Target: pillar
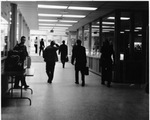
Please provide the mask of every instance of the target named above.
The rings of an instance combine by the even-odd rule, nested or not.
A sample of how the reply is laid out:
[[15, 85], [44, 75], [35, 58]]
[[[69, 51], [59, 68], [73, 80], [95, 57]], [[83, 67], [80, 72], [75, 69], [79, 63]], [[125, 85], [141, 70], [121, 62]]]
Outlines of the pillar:
[[17, 5], [12, 3], [11, 4], [11, 9], [12, 13], [11, 18], [10, 33], [10, 49], [13, 49], [16, 44], [17, 28]]

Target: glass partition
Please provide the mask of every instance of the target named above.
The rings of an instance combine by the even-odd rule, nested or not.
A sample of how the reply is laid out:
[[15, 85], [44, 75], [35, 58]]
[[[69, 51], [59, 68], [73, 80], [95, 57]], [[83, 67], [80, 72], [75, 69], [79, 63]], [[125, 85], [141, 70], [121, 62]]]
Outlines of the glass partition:
[[137, 13], [135, 13], [135, 19], [134, 17], [135, 22], [134, 27], [134, 59], [138, 60], [142, 59], [142, 41], [143, 37], [142, 32], [142, 25], [143, 27], [142, 21], [142, 17], [139, 16], [142, 16], [142, 13], [140, 12]]
[[100, 42], [99, 44], [100, 40], [99, 29], [100, 29], [99, 20], [95, 20], [97, 21], [92, 22], [92, 27], [91, 25], [92, 28], [91, 29], [92, 33], [91, 38], [91, 54], [92, 56], [96, 56], [99, 57], [100, 55], [99, 48]]
[[84, 28], [84, 46], [86, 49], [86, 54], [90, 54], [90, 52], [89, 48], [90, 50], [89, 45], [89, 25], [85, 25]]
[[79, 28], [78, 35], [78, 39], [82, 40], [82, 28]]
[[115, 19], [114, 14], [111, 14], [107, 16], [102, 19], [102, 46], [103, 44], [103, 43], [107, 38], [111, 44], [114, 44], [115, 40], [114, 42], [114, 38], [115, 24]]
[[8, 42], [8, 21], [6, 21], [2, 16], [1, 18], [1, 57], [6, 56], [7, 52]]

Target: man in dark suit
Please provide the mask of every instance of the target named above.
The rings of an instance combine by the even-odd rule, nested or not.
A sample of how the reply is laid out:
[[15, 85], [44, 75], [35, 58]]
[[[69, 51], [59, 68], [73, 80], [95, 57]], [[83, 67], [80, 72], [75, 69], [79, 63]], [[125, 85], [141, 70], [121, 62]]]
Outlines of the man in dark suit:
[[65, 65], [65, 64], [68, 52], [68, 48], [66, 44], [65, 46], [65, 41], [63, 39], [62, 44], [61, 46], [60, 44], [59, 51], [59, 52], [61, 60], [63, 67], [64, 69]]
[[[13, 50], [19, 51], [22, 52], [22, 56], [20, 56], [20, 62], [23, 69], [24, 63], [24, 62], [26, 58], [28, 55], [27, 49], [25, 45], [24, 46], [26, 39], [26, 37], [24, 36], [21, 37], [21, 42], [15, 46]], [[14, 88], [17, 88], [15, 89], [22, 88], [19, 86], [19, 82], [21, 79], [22, 86], [24, 86], [25, 89], [29, 87], [26, 83], [25, 78], [26, 77], [22, 78], [21, 76], [16, 76], [15, 81]]]
[[79, 84], [79, 70], [81, 72], [82, 80], [82, 86], [86, 85], [85, 84], [85, 74], [84, 73], [86, 65], [87, 62], [86, 57], [85, 47], [81, 46], [81, 40], [77, 40], [77, 45], [74, 46], [72, 52], [72, 57], [71, 62], [73, 65], [75, 60], [75, 83], [78, 84]]
[[55, 62], [58, 61], [58, 57], [56, 52], [59, 48], [59, 44], [58, 46], [54, 41], [51, 41], [51, 44], [49, 46], [48, 45], [44, 51], [43, 58], [44, 56], [44, 60], [46, 63], [46, 72], [48, 77], [48, 81], [46, 82], [51, 83], [52, 83], [53, 77], [54, 76]]

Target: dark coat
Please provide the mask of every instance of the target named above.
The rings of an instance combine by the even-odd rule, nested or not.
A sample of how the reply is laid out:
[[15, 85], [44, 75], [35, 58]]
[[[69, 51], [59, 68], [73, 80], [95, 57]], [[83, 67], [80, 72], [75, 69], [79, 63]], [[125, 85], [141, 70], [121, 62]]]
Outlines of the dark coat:
[[60, 45], [59, 49], [59, 53], [61, 56], [61, 60], [65, 60], [68, 53], [68, 49], [67, 45], [63, 44], [61, 45]]
[[59, 47], [55, 47], [50, 45], [49, 46], [45, 48], [43, 55], [43, 57], [45, 62], [54, 63], [57, 61], [58, 61], [58, 57], [56, 51], [57, 51]]
[[45, 46], [44, 43], [45, 42], [41, 40], [40, 43], [40, 49], [42, 49], [43, 50]]
[[74, 46], [72, 52], [72, 58], [71, 63], [73, 64], [75, 60], [75, 70], [81, 70], [85, 69], [86, 65], [87, 62], [86, 57], [85, 47], [81, 46]]
[[107, 68], [111, 66], [112, 66], [112, 57], [111, 57], [113, 54], [113, 60], [114, 58], [114, 53], [113, 46], [111, 45], [104, 44], [101, 49], [101, 54], [102, 52], [101, 59], [102, 64], [101, 62], [102, 66], [102, 67], [106, 67]]
[[21, 58], [20, 56], [21, 61], [24, 61], [28, 55], [27, 49], [25, 45], [20, 43], [21, 44], [17, 44], [14, 48], [13, 50], [19, 51], [22, 52]]

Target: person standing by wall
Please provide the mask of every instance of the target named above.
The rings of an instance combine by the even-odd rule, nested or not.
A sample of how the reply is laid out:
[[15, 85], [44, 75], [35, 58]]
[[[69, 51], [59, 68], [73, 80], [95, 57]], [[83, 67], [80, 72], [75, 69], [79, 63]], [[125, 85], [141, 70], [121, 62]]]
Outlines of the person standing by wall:
[[60, 44], [59, 50], [60, 58], [64, 69], [65, 65], [66, 59], [68, 56], [67, 57], [68, 52], [68, 48], [66, 44], [65, 46], [65, 41], [63, 39], [62, 44], [61, 46]]
[[35, 53], [37, 53], [38, 47], [38, 38], [36, 37], [34, 41]]
[[82, 80], [82, 86], [86, 85], [85, 84], [85, 74], [84, 73], [87, 61], [86, 56], [85, 47], [81, 46], [81, 40], [78, 39], [76, 43], [78, 44], [74, 46], [72, 52], [71, 64], [73, 64], [74, 66], [74, 62], [75, 60], [75, 83], [78, 84], [79, 84], [79, 70], [81, 72]]
[[[26, 58], [28, 55], [27, 49], [25, 45], [24, 46], [26, 39], [26, 37], [24, 36], [21, 37], [21, 42], [14, 47], [14, 50], [18, 51], [22, 51], [23, 53], [22, 57], [20, 59], [20, 63], [22, 63], [22, 67], [23, 69], [24, 62]], [[24, 88], [28, 88], [29, 86], [26, 84], [25, 77], [23, 78], [19, 76], [16, 76], [15, 79], [14, 89], [15, 88], [17, 89], [20, 88], [19, 83], [20, 79], [22, 83], [22, 86], [24, 86]]]
[[55, 62], [56, 62], [58, 58], [57, 57], [57, 53], [55, 52], [59, 49], [59, 45], [57, 44], [53, 41], [50, 42], [52, 43], [48, 46], [46, 48], [44, 51], [43, 56], [44, 60], [46, 63], [46, 72], [48, 77], [48, 81], [46, 82], [51, 83], [52, 83], [53, 77], [54, 76]]
[[41, 54], [41, 50], [43, 54], [44, 46], [45, 48], [43, 37], [40, 42], [40, 45], [39, 50], [40, 48], [39, 53], [39, 57]]
[[[112, 80], [112, 65], [115, 59], [113, 47], [113, 45], [109, 43], [108, 39], [107, 38], [104, 42], [100, 52], [102, 53], [101, 56], [101, 60], [102, 64], [101, 62], [102, 68], [102, 80], [101, 84], [105, 84], [105, 81], [107, 81], [107, 85], [109, 88]], [[113, 55], [113, 61], [112, 59], [111, 55], [112, 57]]]

